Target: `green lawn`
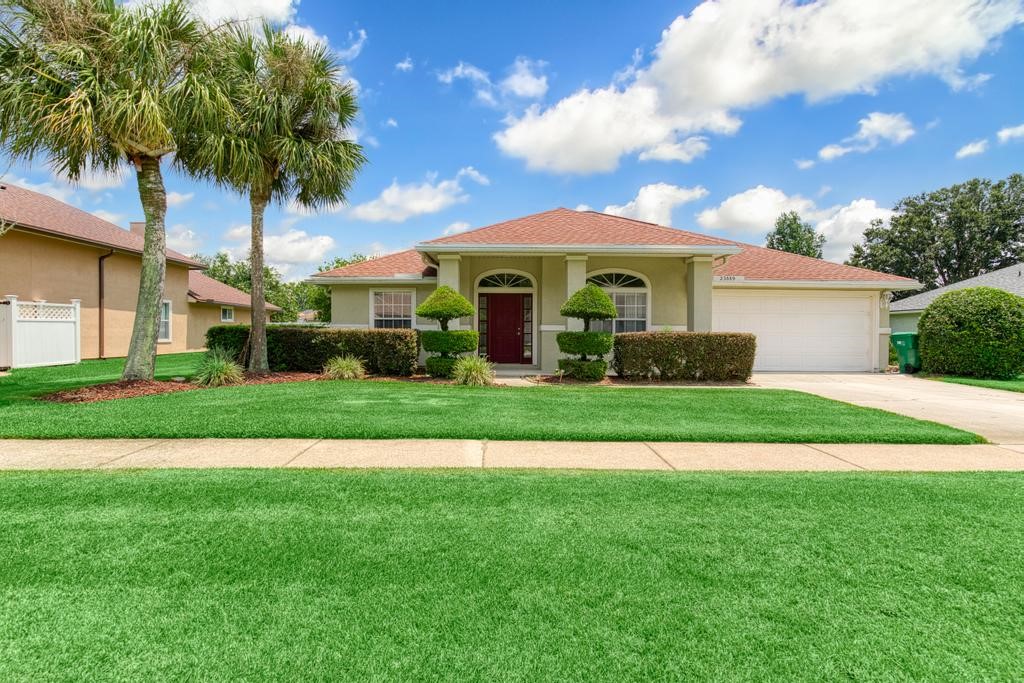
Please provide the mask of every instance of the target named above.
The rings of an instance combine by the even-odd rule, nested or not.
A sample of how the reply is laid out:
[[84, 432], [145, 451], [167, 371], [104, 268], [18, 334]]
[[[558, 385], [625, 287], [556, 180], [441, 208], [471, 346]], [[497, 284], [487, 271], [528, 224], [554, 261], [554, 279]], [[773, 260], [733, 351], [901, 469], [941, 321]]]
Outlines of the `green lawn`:
[[986, 388], [1017, 392], [1024, 392], [1024, 375], [1012, 380], [994, 380], [963, 377], [943, 376], [941, 381], [976, 386]]
[[1011, 680], [1019, 677], [1024, 655], [1024, 477], [1013, 474], [899, 475], [829, 473], [784, 475], [285, 471], [178, 471], [100, 473], [11, 473], [0, 475], [0, 680], [594, 680]]
[[[449, 438], [591, 440], [936, 443], [975, 443], [981, 438], [970, 433], [877, 410], [858, 407], [795, 391], [732, 389], [633, 389], [568, 386], [511, 388], [505, 387], [468, 387], [390, 382], [312, 382], [224, 388], [87, 404], [54, 404], [30, 398], [57, 389], [116, 379], [121, 361], [94, 361], [71, 368], [50, 368], [16, 371], [0, 381], [0, 438], [142, 437]], [[158, 364], [161, 377], [190, 374], [197, 355], [161, 356]]]

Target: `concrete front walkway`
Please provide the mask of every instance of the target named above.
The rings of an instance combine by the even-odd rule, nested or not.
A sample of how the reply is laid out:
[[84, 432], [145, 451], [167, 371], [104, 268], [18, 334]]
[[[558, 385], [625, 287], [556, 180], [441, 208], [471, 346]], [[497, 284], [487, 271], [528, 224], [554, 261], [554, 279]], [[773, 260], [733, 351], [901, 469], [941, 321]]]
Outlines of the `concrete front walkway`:
[[941, 471], [1024, 470], [1024, 445], [975, 445], [971, 446], [897, 445], [615, 442], [558, 442], [447, 440], [371, 440], [257, 439], [112, 440], [0, 440], [0, 469], [81, 469], [278, 467], [301, 468], [538, 468], [575, 469], [774, 471]]
[[762, 387], [793, 389], [863, 406], [872, 407], [953, 426], [981, 435], [993, 443], [1024, 444], [1024, 393], [982, 388], [895, 374], [809, 374], [757, 373], [750, 381]]

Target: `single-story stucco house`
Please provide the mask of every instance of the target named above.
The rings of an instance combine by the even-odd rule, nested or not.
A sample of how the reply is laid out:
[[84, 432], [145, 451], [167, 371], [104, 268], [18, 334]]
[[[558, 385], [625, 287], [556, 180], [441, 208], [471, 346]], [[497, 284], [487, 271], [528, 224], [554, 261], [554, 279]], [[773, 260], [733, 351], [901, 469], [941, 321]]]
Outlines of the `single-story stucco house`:
[[891, 326], [893, 332], [917, 332], [918, 321], [925, 308], [937, 298], [947, 292], [974, 287], [991, 287], [1003, 290], [1019, 296], [1024, 296], [1024, 263], [1019, 263], [952, 284], [895, 301], [890, 306]]
[[[44, 301], [60, 305], [80, 300], [80, 358], [122, 357], [127, 353], [137, 303], [144, 224], [134, 223], [129, 231], [55, 198], [7, 183], [0, 183], [0, 220], [8, 229], [0, 238], [0, 301], [12, 296], [21, 302]], [[204, 264], [168, 248], [165, 287], [158, 354], [204, 349], [206, 331], [211, 325], [250, 322], [251, 296], [203, 275]], [[7, 343], [0, 334], [0, 344]], [[271, 305], [268, 310], [281, 310]]]
[[451, 285], [474, 303], [477, 314], [451, 328], [480, 331], [480, 353], [495, 362], [547, 372], [555, 370], [559, 354], [555, 338], [558, 331], [581, 328], [581, 321], [563, 318], [558, 311], [568, 296], [591, 281], [610, 293], [620, 315], [604, 327], [615, 332], [648, 330], [739, 331], [757, 334], [756, 369], [778, 371], [876, 371], [887, 366], [890, 291], [919, 288], [913, 280], [602, 213], [560, 208], [416, 244], [415, 248], [313, 275], [308, 282], [330, 286], [332, 294], [332, 326], [434, 329], [430, 322], [416, 319], [415, 308], [439, 285]]

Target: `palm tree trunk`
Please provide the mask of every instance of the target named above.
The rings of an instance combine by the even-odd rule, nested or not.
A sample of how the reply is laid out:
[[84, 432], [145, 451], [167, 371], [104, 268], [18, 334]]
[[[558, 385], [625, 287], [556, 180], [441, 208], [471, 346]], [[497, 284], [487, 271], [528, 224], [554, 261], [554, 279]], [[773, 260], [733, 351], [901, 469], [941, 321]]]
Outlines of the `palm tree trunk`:
[[139, 291], [131, 339], [122, 376], [122, 380], [150, 380], [154, 378], [157, 343], [159, 333], [161, 306], [164, 293], [166, 262], [166, 241], [165, 230], [166, 198], [159, 158], [141, 157], [137, 167], [137, 184], [146, 222], [140, 274]]
[[266, 332], [266, 312], [264, 288], [264, 266], [263, 233], [264, 215], [268, 200], [265, 194], [254, 191], [250, 193], [251, 217], [251, 235], [250, 258], [251, 282], [251, 328], [249, 340], [249, 353], [248, 370], [254, 373], [269, 373]]

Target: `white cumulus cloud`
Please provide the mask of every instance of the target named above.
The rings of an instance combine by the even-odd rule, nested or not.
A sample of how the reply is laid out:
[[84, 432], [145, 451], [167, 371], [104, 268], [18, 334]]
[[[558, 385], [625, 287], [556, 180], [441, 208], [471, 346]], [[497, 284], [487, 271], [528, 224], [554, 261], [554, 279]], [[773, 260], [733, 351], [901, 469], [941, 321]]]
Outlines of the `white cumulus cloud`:
[[204, 242], [202, 236], [185, 224], [176, 224], [167, 229], [166, 241], [169, 248], [184, 254], [193, 254], [199, 252]]
[[458, 222], [454, 222], [447, 226], [443, 231], [443, 236], [448, 236], [462, 233], [470, 229], [471, 225], [467, 222], [459, 221]]
[[609, 205], [605, 207], [604, 213], [665, 225], [670, 225], [672, 221], [672, 211], [677, 206], [703, 198], [709, 193], [703, 186], [697, 186], [690, 188], [677, 186], [662, 182], [643, 186], [639, 190], [635, 198], [623, 205]]
[[793, 161], [799, 170], [807, 170], [814, 167], [816, 162], [810, 159], [797, 159]]
[[885, 141], [893, 145], [902, 144], [915, 134], [914, 127], [903, 113], [891, 113], [873, 112], [859, 120], [858, 132], [843, 140], [841, 144], [830, 144], [819, 150], [818, 157], [824, 161], [830, 161], [852, 152], [864, 153], [875, 149]]
[[351, 207], [347, 213], [351, 218], [372, 222], [402, 222], [414, 216], [436, 213], [456, 204], [467, 201], [469, 197], [462, 185], [462, 178], [468, 178], [481, 185], [489, 185], [489, 179], [471, 166], [461, 168], [452, 179], [438, 179], [436, 174], [429, 174], [425, 182], [401, 184], [396, 179], [373, 200]]
[[708, 139], [703, 136], [690, 136], [681, 141], [663, 142], [643, 151], [638, 155], [641, 161], [653, 160], [664, 161], [677, 161], [688, 163], [703, 156], [709, 149]]
[[414, 64], [412, 60], [408, 55], [403, 60], [395, 64], [395, 69], [402, 72], [408, 72], [414, 69]]
[[798, 93], [811, 103], [851, 93], [873, 93], [880, 84], [893, 76], [936, 75], [955, 88], [971, 87], [984, 80], [964, 73], [962, 65], [988, 49], [1002, 33], [1024, 20], [1024, 11], [1019, 0], [963, 0], [890, 2], [854, 0], [799, 2], [792, 0], [706, 0], [686, 16], [678, 16], [663, 33], [646, 68], [637, 60], [606, 87], [582, 89], [547, 108], [530, 107], [523, 115], [506, 119], [506, 126], [494, 138], [504, 153], [524, 160], [530, 169], [569, 173], [607, 172], [616, 168], [620, 157], [652, 149], [681, 135], [734, 132], [741, 126], [735, 112]]
[[108, 222], [119, 225], [124, 218], [124, 214], [117, 213], [102, 209], [99, 209], [92, 212], [92, 214]]
[[1023, 124], [1011, 127], [1004, 127], [997, 132], [997, 137], [1000, 143], [1005, 143], [1014, 140], [1024, 138], [1024, 124]]
[[191, 201], [194, 197], [194, 193], [191, 192], [187, 193], [182, 193], [175, 191], [167, 192], [166, 199], [168, 207], [175, 207], [184, 205]]
[[959, 148], [955, 154], [955, 159], [960, 159], [983, 154], [988, 148], [989, 143], [987, 139], [982, 139], [973, 141]]
[[518, 57], [514, 62], [507, 77], [500, 82], [500, 87], [503, 92], [522, 98], [535, 99], [543, 97], [548, 88], [547, 77], [542, 72], [546, 64], [542, 61], [530, 60], [524, 57]]

